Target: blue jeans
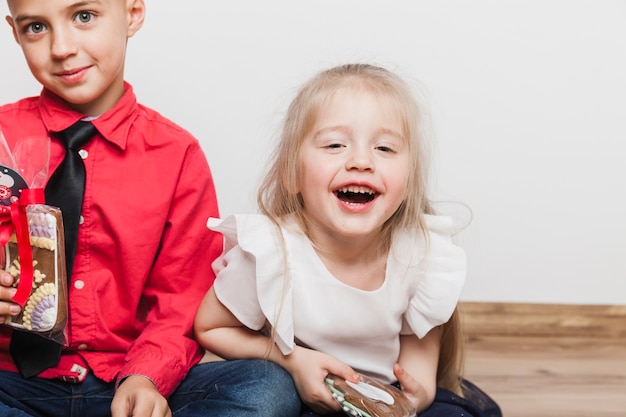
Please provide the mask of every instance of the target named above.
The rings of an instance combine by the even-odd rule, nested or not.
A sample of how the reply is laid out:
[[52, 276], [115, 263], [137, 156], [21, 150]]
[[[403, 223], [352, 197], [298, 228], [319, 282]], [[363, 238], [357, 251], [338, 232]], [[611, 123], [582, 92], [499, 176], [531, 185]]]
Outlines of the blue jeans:
[[[203, 363], [193, 367], [187, 377], [169, 397], [168, 401], [174, 417], [210, 416], [221, 417], [276, 417], [299, 416], [301, 403], [290, 375], [279, 366], [269, 361], [257, 360], [237, 360]], [[17, 373], [0, 371], [0, 417], [54, 417], [58, 416], [75, 417], [109, 417], [111, 403], [114, 393], [114, 383], [107, 383], [89, 374], [83, 383], [67, 383], [62, 381], [37, 378], [24, 379]]]

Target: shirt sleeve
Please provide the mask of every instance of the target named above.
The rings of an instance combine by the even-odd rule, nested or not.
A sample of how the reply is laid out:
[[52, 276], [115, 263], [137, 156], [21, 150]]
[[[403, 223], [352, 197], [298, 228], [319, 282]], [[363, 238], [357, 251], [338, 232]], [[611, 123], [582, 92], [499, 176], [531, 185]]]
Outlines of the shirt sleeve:
[[130, 348], [125, 359], [125, 364], [118, 375], [118, 381], [128, 376], [140, 374], [153, 381], [162, 395], [167, 396], [180, 384], [191, 367], [201, 359], [202, 351], [193, 337], [192, 329], [194, 316], [202, 298], [215, 279], [210, 265], [223, 249], [222, 236], [208, 230], [205, 225], [206, 218], [219, 215], [213, 179], [205, 156], [198, 143], [194, 142], [186, 151], [185, 159], [178, 174], [178, 181], [166, 223], [163, 230], [160, 249], [151, 269], [142, 294], [145, 327]]
[[410, 299], [408, 310], [405, 314], [405, 323], [402, 330], [402, 334], [413, 333], [422, 338], [433, 328], [448, 321], [457, 305], [465, 281], [466, 271], [466, 258], [464, 250], [451, 241], [454, 230], [451, 218], [442, 216], [426, 216], [426, 222], [429, 232], [428, 244], [423, 250], [425, 254], [420, 266], [421, 271], [414, 293]]
[[281, 249], [286, 255], [287, 249], [281, 237], [281, 229], [277, 227], [265, 216], [257, 215], [234, 215], [221, 219], [209, 219], [207, 226], [223, 234], [225, 238], [225, 252], [213, 265], [216, 276], [214, 288], [217, 297], [243, 325], [253, 330], [259, 330], [268, 322], [275, 330], [275, 342], [283, 354], [289, 354], [293, 350], [294, 338], [291, 285], [286, 272], [288, 267], [287, 256], [281, 256]]

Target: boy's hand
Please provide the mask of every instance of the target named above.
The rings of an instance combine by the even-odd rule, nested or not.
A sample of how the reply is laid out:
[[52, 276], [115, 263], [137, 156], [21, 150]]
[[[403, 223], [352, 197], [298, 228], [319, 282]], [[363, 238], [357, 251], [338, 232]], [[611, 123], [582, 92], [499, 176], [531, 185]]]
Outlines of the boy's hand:
[[341, 408], [331, 395], [330, 391], [324, 382], [325, 377], [330, 373], [334, 374], [353, 382], [358, 382], [359, 376], [351, 367], [331, 356], [314, 350], [296, 346], [288, 360], [287, 369], [291, 374], [299, 394], [302, 399], [313, 411], [324, 414], [326, 413], [340, 411]]
[[166, 399], [160, 394], [155, 386], [148, 378], [138, 375], [133, 375], [126, 378], [119, 386], [114, 396], [111, 406], [111, 417], [173, 417]]
[[6, 316], [16, 316], [21, 310], [20, 306], [12, 301], [12, 298], [16, 291], [16, 289], [11, 287], [14, 278], [6, 271], [0, 271], [0, 325], [6, 321]]

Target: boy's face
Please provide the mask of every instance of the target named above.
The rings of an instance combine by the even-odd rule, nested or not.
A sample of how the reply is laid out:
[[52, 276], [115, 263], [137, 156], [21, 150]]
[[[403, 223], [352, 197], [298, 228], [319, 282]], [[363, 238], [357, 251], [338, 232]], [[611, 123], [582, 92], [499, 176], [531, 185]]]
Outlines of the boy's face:
[[99, 115], [111, 108], [123, 96], [124, 66], [127, 40], [141, 27], [145, 11], [144, 0], [7, 0], [11, 15], [6, 18], [13, 29], [14, 37], [22, 49], [31, 72], [40, 83], [69, 103], [72, 108], [86, 115]]

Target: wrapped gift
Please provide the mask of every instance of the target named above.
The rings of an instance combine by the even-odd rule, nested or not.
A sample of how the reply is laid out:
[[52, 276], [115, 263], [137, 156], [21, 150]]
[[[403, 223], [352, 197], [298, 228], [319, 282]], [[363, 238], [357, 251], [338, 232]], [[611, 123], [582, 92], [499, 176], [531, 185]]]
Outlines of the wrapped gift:
[[19, 142], [14, 153], [10, 153], [4, 139], [0, 138], [0, 268], [5, 270], [14, 278], [13, 285], [17, 290], [12, 300], [23, 308], [18, 316], [8, 316], [4, 324], [21, 331], [33, 332], [62, 344], [66, 344], [65, 330], [67, 322], [67, 280], [65, 268], [65, 254], [62, 216], [59, 208], [46, 205], [42, 186], [47, 176], [47, 153], [42, 157], [41, 153], [45, 153], [49, 144], [41, 139], [30, 138], [25, 142]]
[[360, 375], [360, 379], [358, 383], [353, 383], [335, 375], [329, 374], [325, 379], [326, 384], [330, 390], [333, 397], [341, 406], [344, 412], [349, 415], [356, 417], [411, 417], [415, 415], [416, 411], [415, 405], [405, 396], [403, 392], [394, 386], [382, 382], [364, 375]]

